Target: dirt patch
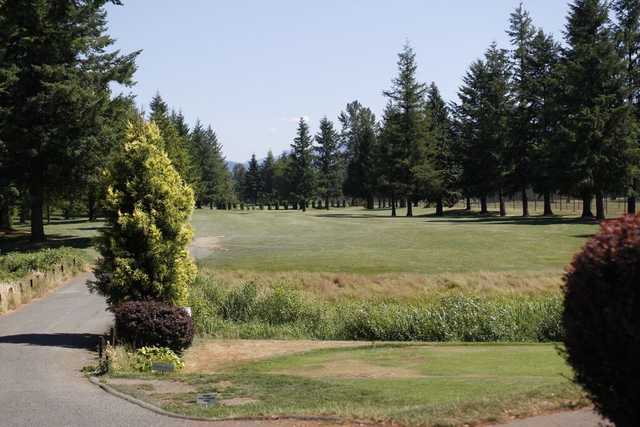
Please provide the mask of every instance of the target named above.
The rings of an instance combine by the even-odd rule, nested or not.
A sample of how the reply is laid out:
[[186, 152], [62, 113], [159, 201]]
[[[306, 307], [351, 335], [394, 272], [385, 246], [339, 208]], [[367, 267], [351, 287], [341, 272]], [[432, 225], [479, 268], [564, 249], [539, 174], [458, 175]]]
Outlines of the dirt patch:
[[221, 241], [224, 236], [208, 236], [206, 237], [200, 237], [193, 239], [189, 249], [192, 256], [196, 258], [202, 258], [206, 257], [213, 252], [218, 251], [224, 251], [228, 250], [222, 246]]
[[293, 341], [271, 340], [208, 340], [198, 342], [185, 353], [185, 373], [213, 373], [218, 372], [225, 368], [247, 362], [278, 356], [320, 349], [366, 346], [370, 343], [362, 342], [340, 341], [317, 341], [305, 340]]
[[117, 386], [119, 385], [124, 386], [133, 387], [141, 391], [160, 394], [181, 393], [191, 393], [196, 392], [196, 388], [188, 384], [182, 382], [176, 381], [150, 380], [117, 378], [113, 378], [108, 381], [109, 384]]
[[319, 365], [302, 367], [277, 371], [275, 373], [300, 376], [310, 378], [330, 378], [353, 379], [398, 379], [421, 378], [425, 376], [419, 372], [409, 368], [380, 366], [357, 360], [335, 360]]

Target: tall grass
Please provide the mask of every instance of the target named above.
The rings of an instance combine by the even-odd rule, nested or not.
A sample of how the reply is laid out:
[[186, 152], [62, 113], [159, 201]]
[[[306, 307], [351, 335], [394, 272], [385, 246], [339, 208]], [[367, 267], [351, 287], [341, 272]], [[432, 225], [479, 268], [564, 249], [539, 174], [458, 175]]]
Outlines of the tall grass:
[[535, 296], [479, 296], [454, 293], [412, 301], [343, 299], [327, 301], [299, 290], [276, 285], [258, 288], [253, 282], [230, 288], [221, 287], [213, 280], [200, 277], [191, 292], [191, 303], [197, 332], [203, 335], [231, 338], [301, 338], [343, 340], [396, 341], [543, 342], [560, 340], [562, 336], [560, 319], [562, 302], [559, 293], [547, 293]]
[[63, 264], [72, 263], [75, 259], [78, 264], [86, 264], [86, 255], [80, 250], [72, 248], [49, 248], [36, 251], [23, 253], [19, 252], [10, 252], [0, 256], [0, 281], [10, 281], [22, 278], [31, 272], [38, 271], [43, 272], [50, 271]]

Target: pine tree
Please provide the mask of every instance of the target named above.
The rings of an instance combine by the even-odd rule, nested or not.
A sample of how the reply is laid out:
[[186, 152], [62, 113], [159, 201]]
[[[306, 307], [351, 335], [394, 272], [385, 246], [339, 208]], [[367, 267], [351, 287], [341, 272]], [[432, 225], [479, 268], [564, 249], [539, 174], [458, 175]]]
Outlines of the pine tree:
[[369, 108], [362, 106], [357, 100], [346, 105], [345, 111], [340, 113], [339, 118], [341, 125], [340, 139], [341, 145], [344, 149], [344, 155], [346, 162], [346, 166], [344, 186], [344, 192], [353, 197], [366, 199], [366, 209], [374, 209], [374, 194], [378, 185], [376, 118]]
[[[406, 43], [398, 57], [398, 76], [392, 80], [392, 89], [382, 92], [389, 100], [385, 117], [386, 132], [383, 142], [386, 146], [384, 149], [387, 154], [384, 165], [386, 181], [391, 191], [392, 204], [398, 195], [407, 199], [407, 216], [412, 216], [413, 199], [416, 195], [415, 178], [412, 172], [417, 165], [421, 163], [425, 143], [424, 98], [426, 91], [426, 86], [422, 83], [418, 82], [416, 77], [417, 67], [414, 50]], [[396, 212], [392, 209], [392, 216]]]
[[513, 46], [511, 56], [513, 75], [513, 92], [515, 104], [511, 121], [511, 135], [506, 153], [508, 154], [508, 162], [510, 167], [509, 180], [511, 185], [520, 192], [522, 203], [522, 216], [527, 217], [529, 213], [527, 190], [531, 183], [532, 177], [534, 145], [532, 124], [535, 123], [531, 107], [533, 102], [532, 87], [535, 83], [533, 73], [530, 67], [531, 63], [532, 47], [536, 32], [529, 14], [521, 5], [511, 14], [509, 31], [507, 31]]
[[463, 79], [463, 84], [459, 93], [460, 103], [456, 108], [456, 117], [461, 146], [459, 150], [463, 167], [462, 181], [468, 192], [480, 197], [482, 213], [487, 213], [487, 197], [497, 192], [500, 200], [500, 214], [505, 215], [503, 192], [505, 187], [506, 165], [506, 148], [509, 136], [509, 119], [513, 107], [509, 92], [509, 63], [506, 51], [497, 47], [494, 42], [486, 52], [484, 60], [475, 61]]
[[292, 145], [292, 149], [291, 178], [294, 186], [293, 192], [302, 211], [306, 211], [307, 200], [312, 196], [314, 188], [313, 159], [313, 147], [308, 125], [302, 117], [298, 123], [297, 134]]
[[324, 199], [325, 207], [328, 211], [330, 198], [339, 196], [341, 183], [339, 141], [338, 133], [335, 131], [333, 123], [325, 117], [320, 122], [319, 132], [316, 134], [315, 139], [317, 146], [315, 148], [316, 155], [315, 160], [318, 179], [317, 180], [318, 192]]
[[[631, 108], [636, 124], [640, 122], [640, 0], [616, 0], [611, 4], [617, 18], [616, 37], [620, 53], [626, 64], [627, 101]], [[640, 165], [638, 159], [638, 150], [640, 150], [640, 141], [636, 140], [636, 143], [631, 146], [631, 155], [632, 161], [630, 162], [627, 209], [630, 214], [637, 213], [636, 200], [640, 191]]]
[[257, 204], [260, 191], [261, 178], [260, 174], [259, 167], [255, 154], [253, 154], [249, 162], [248, 167], [245, 178], [245, 189], [248, 200], [251, 204]]
[[43, 206], [50, 193], [58, 188], [63, 180], [59, 177], [72, 175], [73, 169], [82, 162], [80, 145], [92, 142], [98, 144], [100, 140], [89, 137], [95, 134], [111, 102], [110, 82], [131, 85], [137, 52], [126, 55], [107, 51], [114, 41], [106, 34], [107, 22], [104, 7], [108, 0], [63, 0], [52, 2], [43, 1], [5, 0], [0, 5], [0, 140], [4, 143], [8, 162], [22, 166], [12, 179], [30, 199], [31, 225], [31, 239], [36, 242], [44, 241]]
[[539, 30], [531, 44], [531, 53], [528, 57], [528, 68], [531, 74], [529, 89], [530, 101], [529, 107], [531, 120], [530, 125], [530, 133], [533, 143], [533, 156], [532, 183], [534, 190], [543, 195], [544, 201], [544, 207], [543, 216], [553, 215], [551, 203], [551, 194], [560, 189], [559, 183], [563, 181], [562, 176], [568, 172], [563, 164], [562, 145], [559, 140], [559, 134], [558, 130], [562, 111], [560, 100], [561, 89], [558, 78], [558, 67], [560, 60], [560, 46], [552, 37]]
[[181, 135], [170, 114], [168, 105], [157, 92], [150, 104], [150, 112], [149, 119], [155, 123], [161, 131], [163, 147], [161, 147], [166, 153], [181, 177], [191, 184], [195, 182], [195, 173], [192, 167], [192, 161], [189, 154], [188, 140], [186, 136]]
[[263, 202], [271, 206], [275, 201], [274, 177], [275, 159], [271, 150], [269, 150], [265, 159], [260, 166], [259, 174], [260, 178], [261, 198]]
[[584, 202], [583, 217], [593, 216], [590, 209], [592, 197], [596, 196], [596, 218], [605, 219], [604, 196], [609, 191], [622, 191], [621, 184], [627, 182], [629, 171], [629, 153], [634, 140], [634, 129], [632, 116], [627, 100], [624, 63], [617, 53], [610, 28], [607, 4], [601, 0], [576, 0], [571, 6], [565, 33], [567, 47], [561, 70], [561, 83], [565, 89], [565, 119], [563, 126], [568, 168], [572, 170], [571, 185], [575, 192], [582, 196]]
[[232, 174], [233, 190], [235, 194], [239, 201], [243, 203], [247, 200], [246, 191], [246, 167], [242, 163], [238, 163], [233, 166]]
[[428, 88], [425, 114], [427, 122], [427, 145], [423, 163], [417, 167], [415, 173], [418, 178], [420, 188], [427, 199], [436, 202], [436, 216], [444, 216], [444, 203], [453, 204], [459, 196], [455, 188], [458, 181], [460, 172], [454, 158], [454, 138], [452, 124], [448, 107], [442, 97], [436, 84], [432, 83]]

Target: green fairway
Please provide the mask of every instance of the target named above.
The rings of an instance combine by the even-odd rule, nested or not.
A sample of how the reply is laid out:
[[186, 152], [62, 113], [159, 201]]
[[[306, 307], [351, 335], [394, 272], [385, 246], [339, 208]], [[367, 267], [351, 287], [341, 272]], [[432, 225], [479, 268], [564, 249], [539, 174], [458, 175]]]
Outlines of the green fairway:
[[583, 404], [581, 391], [566, 378], [572, 374], [553, 345], [442, 345], [418, 344], [407, 345], [317, 350], [248, 363], [226, 369], [217, 374], [182, 374], [177, 378], [192, 385], [199, 392], [218, 392], [221, 399], [251, 399], [249, 404], [237, 406], [217, 406], [204, 410], [193, 403], [193, 393], [155, 394], [149, 388], [130, 386], [128, 391], [141, 394], [153, 401], [159, 399], [167, 409], [183, 413], [212, 416], [304, 414], [325, 415], [399, 422], [408, 425], [458, 425], [503, 419], [505, 414], [522, 415]]
[[525, 219], [513, 216], [504, 218], [455, 215], [439, 218], [427, 215], [433, 210], [417, 209], [417, 218], [388, 218], [388, 211], [368, 211], [357, 208], [327, 210], [310, 210], [306, 213], [295, 211], [220, 211], [198, 210], [192, 218], [198, 244], [211, 251], [203, 261], [203, 266], [229, 270], [375, 273], [398, 272], [431, 273], [493, 271], [530, 271], [553, 270], [559, 271], [570, 262], [573, 255], [597, 229], [597, 225], [580, 221], [572, 217], [533, 217]]

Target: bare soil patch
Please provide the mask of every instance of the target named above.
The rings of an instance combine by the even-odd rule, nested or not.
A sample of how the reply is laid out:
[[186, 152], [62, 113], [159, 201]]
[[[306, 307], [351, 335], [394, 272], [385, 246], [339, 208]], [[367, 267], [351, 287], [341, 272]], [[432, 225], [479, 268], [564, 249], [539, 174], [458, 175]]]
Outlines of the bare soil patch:
[[303, 340], [295, 341], [273, 340], [207, 340], [195, 343], [185, 354], [185, 373], [214, 373], [228, 367], [252, 361], [284, 355], [304, 352], [312, 350], [331, 348], [341, 348], [363, 346], [370, 345], [365, 342], [337, 341], [319, 341]]
[[190, 252], [193, 257], [198, 258], [203, 258], [209, 256], [212, 252], [219, 251], [224, 251], [228, 250], [222, 246], [221, 241], [224, 236], [208, 236], [204, 237], [200, 237], [194, 238], [190, 246]]

